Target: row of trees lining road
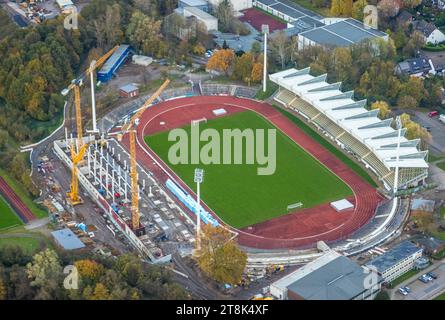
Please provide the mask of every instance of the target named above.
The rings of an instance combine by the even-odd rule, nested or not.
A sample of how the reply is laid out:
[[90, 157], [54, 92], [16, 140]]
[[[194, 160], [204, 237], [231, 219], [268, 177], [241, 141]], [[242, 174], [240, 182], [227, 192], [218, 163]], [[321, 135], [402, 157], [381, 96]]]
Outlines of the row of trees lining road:
[[[154, 299], [158, 300], [173, 299], [188, 299], [189, 295], [177, 284], [173, 282], [170, 272], [166, 268], [145, 264], [137, 257], [133, 255], [123, 255], [114, 260], [96, 256], [92, 257], [87, 253], [58, 253], [50, 248], [40, 251], [31, 256], [23, 251], [20, 247], [10, 246], [4, 246], [0, 252], [0, 299], [19, 300], [28, 299], [51, 300], [125, 300]], [[64, 266], [74, 265], [78, 272], [78, 283], [74, 277], [69, 281], [65, 280], [68, 275], [63, 272]], [[77, 289], [66, 289], [64, 285], [65, 281], [71, 285], [77, 284]]]

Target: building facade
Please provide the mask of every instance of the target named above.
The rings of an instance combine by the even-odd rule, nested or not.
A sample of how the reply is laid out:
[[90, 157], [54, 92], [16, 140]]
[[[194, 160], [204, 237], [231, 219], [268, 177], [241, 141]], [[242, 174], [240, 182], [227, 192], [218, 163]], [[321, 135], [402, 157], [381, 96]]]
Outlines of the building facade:
[[422, 257], [423, 249], [408, 241], [404, 241], [385, 253], [370, 261], [366, 266], [375, 268], [377, 271], [383, 278], [385, 282], [389, 283], [414, 268], [417, 260]]

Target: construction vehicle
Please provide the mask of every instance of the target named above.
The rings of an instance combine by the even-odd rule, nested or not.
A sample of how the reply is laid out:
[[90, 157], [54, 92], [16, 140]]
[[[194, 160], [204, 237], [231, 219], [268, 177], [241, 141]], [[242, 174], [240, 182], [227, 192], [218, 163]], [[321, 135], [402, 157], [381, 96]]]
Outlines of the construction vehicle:
[[130, 149], [130, 173], [131, 181], [132, 203], [131, 211], [132, 215], [132, 224], [131, 226], [134, 231], [140, 230], [139, 194], [138, 181], [137, 173], [136, 150], [136, 127], [143, 112], [160, 96], [163, 91], [168, 85], [171, 82], [168, 78], [159, 88], [144, 104], [131, 118], [122, 128], [121, 132], [118, 135], [118, 140], [121, 141], [123, 137], [126, 133], [129, 133]]
[[82, 201], [78, 194], [78, 164], [82, 161], [88, 146], [88, 145], [83, 142], [83, 133], [81, 109], [80, 87], [84, 84], [84, 79], [90, 75], [96, 69], [104, 63], [114, 52], [119, 47], [117, 45], [103, 56], [94, 64], [93, 64], [82, 74], [78, 78], [74, 79], [68, 87], [62, 91], [62, 95], [67, 96], [72, 89], [74, 92], [74, 96], [76, 119], [77, 137], [77, 141], [76, 145], [72, 144], [71, 146], [72, 170], [72, 176], [71, 189], [67, 194], [68, 200], [73, 206], [82, 203]]

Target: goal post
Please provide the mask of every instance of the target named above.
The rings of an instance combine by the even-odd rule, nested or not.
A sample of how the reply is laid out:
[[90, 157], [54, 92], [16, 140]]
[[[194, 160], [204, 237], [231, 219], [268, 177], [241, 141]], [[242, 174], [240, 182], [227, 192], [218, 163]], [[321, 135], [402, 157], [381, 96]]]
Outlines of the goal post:
[[202, 122], [207, 123], [207, 118], [203, 117], [203, 118], [192, 120], [191, 119], [191, 124], [192, 126], [198, 124]]

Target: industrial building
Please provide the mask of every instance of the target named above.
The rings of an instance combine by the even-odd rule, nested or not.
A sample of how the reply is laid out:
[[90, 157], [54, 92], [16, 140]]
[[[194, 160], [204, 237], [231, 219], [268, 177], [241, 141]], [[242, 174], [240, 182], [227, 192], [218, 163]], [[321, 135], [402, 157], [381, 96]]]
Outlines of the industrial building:
[[334, 251], [331, 250], [315, 260], [270, 285], [270, 293], [276, 298], [282, 300], [358, 300], [373, 299], [380, 290], [383, 279], [371, 270], [360, 266], [348, 258]]
[[397, 184], [397, 190], [418, 186], [424, 183], [428, 175], [427, 151], [418, 150], [420, 139], [409, 140], [404, 137], [406, 129], [401, 129], [400, 138], [400, 147], [398, 152], [399, 132], [392, 127], [392, 119], [381, 120], [378, 116], [379, 110], [366, 110], [367, 100], [355, 101], [353, 91], [345, 92], [341, 91], [341, 82], [331, 84], [326, 82], [327, 73], [316, 77], [310, 74], [310, 68], [299, 70], [293, 68], [270, 75], [270, 80], [279, 85], [279, 89], [274, 99], [302, 116], [324, 133], [343, 149], [352, 154], [377, 176], [388, 190], [394, 190], [396, 166], [399, 172]]
[[388, 34], [366, 26], [361, 22], [351, 18], [326, 18], [310, 10], [304, 8], [288, 0], [256, 0], [253, 5], [287, 22], [288, 26], [286, 33], [290, 36], [298, 35], [298, 49], [301, 50], [311, 46], [340, 47], [344, 47], [359, 43], [364, 40], [381, 39], [388, 40]]
[[361, 22], [351, 18], [347, 19], [324, 19], [325, 25], [317, 28], [300, 33], [298, 39], [298, 49], [300, 50], [312, 46], [337, 47], [345, 47], [356, 44], [366, 40], [371, 41], [378, 39], [382, 39], [386, 41], [389, 39], [387, 33], [368, 27]]
[[384, 279], [385, 282], [390, 282], [409, 271], [415, 267], [415, 261], [422, 257], [423, 249], [408, 241], [404, 241], [399, 244], [390, 250], [367, 263], [367, 267], [374, 267], [377, 271]]
[[209, 3], [205, 0], [180, 0], [178, 4], [178, 8], [182, 8], [182, 9], [186, 7], [194, 7], [206, 12], [209, 12]]
[[126, 60], [130, 53], [130, 45], [120, 45], [119, 47], [105, 63], [97, 74], [98, 81], [103, 83], [107, 82], [112, 79], [114, 74]]
[[[239, 11], [247, 9], [252, 8], [253, 4], [253, 0], [230, 0], [231, 3], [234, 10], [235, 11]], [[222, 1], [223, 0], [209, 0], [209, 3], [213, 6], [215, 7], [219, 5]]]
[[209, 31], [218, 30], [218, 19], [215, 17], [211, 15], [206, 12], [195, 7], [185, 7], [181, 10], [183, 11], [183, 16], [186, 18], [193, 17], [197, 19], [197, 21], [198, 21], [204, 25], [206, 29], [206, 31]]
[[85, 244], [68, 228], [67, 228], [60, 230], [51, 232], [51, 233], [58, 245], [59, 245], [66, 250], [71, 250], [80, 249], [85, 247]]

